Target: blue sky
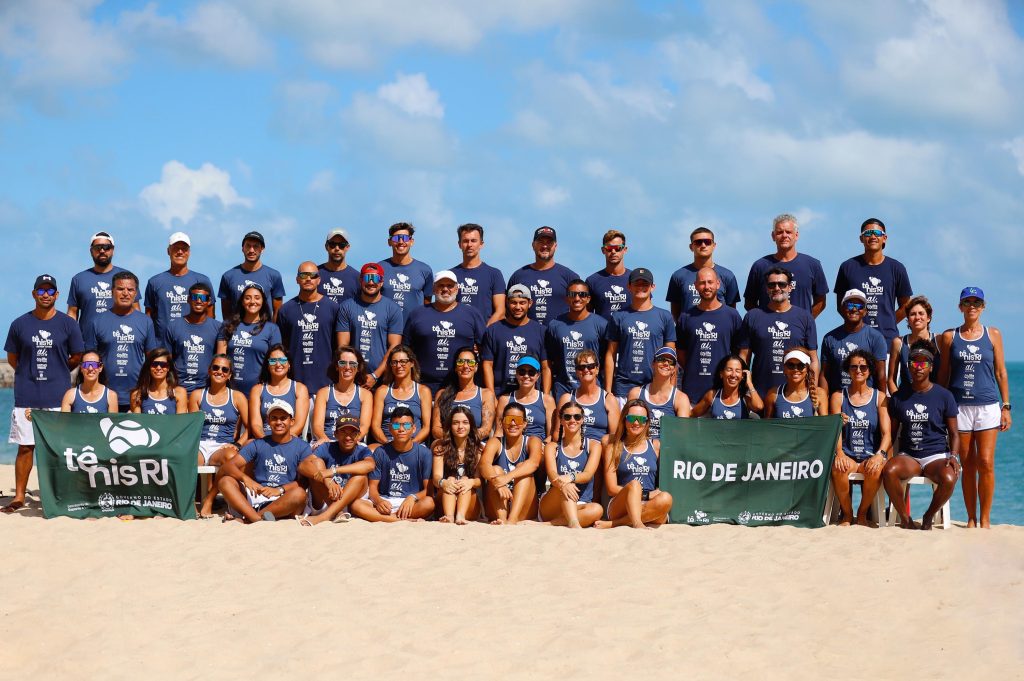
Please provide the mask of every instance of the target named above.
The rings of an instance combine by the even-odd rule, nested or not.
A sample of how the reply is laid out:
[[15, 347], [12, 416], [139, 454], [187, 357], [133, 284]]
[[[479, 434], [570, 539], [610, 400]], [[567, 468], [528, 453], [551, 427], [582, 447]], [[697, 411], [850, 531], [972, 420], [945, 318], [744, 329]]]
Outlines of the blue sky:
[[[104, 228], [117, 238], [115, 262], [146, 278], [166, 268], [166, 236], [180, 228], [193, 235], [193, 268], [214, 278], [240, 260], [239, 239], [251, 227], [268, 235], [267, 263], [283, 271], [290, 295], [297, 290], [290, 275], [302, 259], [323, 260], [323, 238], [330, 227], [347, 228], [354, 242], [348, 258], [356, 265], [386, 256], [386, 226], [405, 219], [418, 226], [415, 255], [438, 269], [458, 262], [454, 227], [471, 220], [487, 227], [485, 259], [508, 272], [532, 259], [528, 236], [542, 223], [560, 231], [558, 259], [585, 275], [600, 268], [600, 235], [611, 226], [627, 232], [629, 265], [651, 267], [663, 293], [670, 272], [690, 260], [686, 235], [699, 224], [713, 227], [718, 237], [717, 261], [734, 270], [743, 285], [750, 262], [774, 249], [769, 237], [772, 216], [787, 211], [802, 218], [800, 249], [821, 259], [831, 283], [840, 262], [860, 251], [856, 233], [865, 217], [881, 217], [890, 228], [888, 253], [907, 264], [915, 290], [934, 300], [938, 331], [957, 322], [956, 298], [961, 286], [980, 285], [989, 293], [985, 321], [1005, 330], [1009, 359], [1024, 360], [1021, 258], [1024, 253], [1024, 15], [1021, 4], [977, 0], [904, 2], [610, 2], [603, 0], [460, 1], [363, 3], [254, 0], [99, 2], [92, 0], [6, 0], [0, 4], [0, 225], [9, 256], [0, 286], [0, 319], [10, 320], [29, 308], [33, 276], [49, 270], [64, 285], [88, 264], [88, 236]], [[840, 321], [831, 310], [818, 319], [821, 335]]]

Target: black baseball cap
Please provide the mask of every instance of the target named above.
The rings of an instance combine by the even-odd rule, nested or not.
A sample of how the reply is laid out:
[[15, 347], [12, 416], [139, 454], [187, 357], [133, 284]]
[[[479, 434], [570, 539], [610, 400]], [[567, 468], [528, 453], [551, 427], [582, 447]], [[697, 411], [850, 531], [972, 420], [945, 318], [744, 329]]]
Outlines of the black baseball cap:
[[50, 288], [57, 289], [57, 281], [51, 274], [42, 274], [35, 278], [34, 289], [39, 289]]
[[632, 270], [629, 276], [628, 282], [631, 284], [637, 281], [643, 281], [653, 285], [654, 283], [654, 277], [650, 270], [646, 268], [640, 267]]
[[541, 238], [549, 238], [557, 242], [557, 234], [554, 228], [547, 226], [541, 226], [534, 231], [533, 240], [535, 241]]
[[242, 241], [243, 245], [246, 240], [253, 240], [258, 241], [265, 249], [266, 245], [265, 240], [263, 236], [260, 232], [256, 231], [251, 231], [246, 233]]

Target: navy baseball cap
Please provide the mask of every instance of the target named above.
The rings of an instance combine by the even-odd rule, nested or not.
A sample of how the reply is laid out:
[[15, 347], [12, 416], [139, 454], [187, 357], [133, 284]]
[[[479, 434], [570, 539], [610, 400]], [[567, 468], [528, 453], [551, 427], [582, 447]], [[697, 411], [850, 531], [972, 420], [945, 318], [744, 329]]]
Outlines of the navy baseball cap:
[[557, 242], [557, 234], [554, 228], [547, 226], [541, 226], [534, 231], [533, 242], [541, 238], [549, 238]]
[[45, 289], [50, 288], [57, 289], [57, 281], [51, 274], [41, 274], [35, 280], [33, 289]]
[[962, 289], [960, 296], [961, 301], [967, 298], [973, 297], [983, 301], [986, 299], [983, 291], [980, 287], [969, 286]]
[[260, 232], [256, 231], [251, 231], [246, 233], [242, 241], [243, 245], [246, 240], [253, 240], [258, 241], [265, 249], [266, 245], [265, 240], [263, 236]]

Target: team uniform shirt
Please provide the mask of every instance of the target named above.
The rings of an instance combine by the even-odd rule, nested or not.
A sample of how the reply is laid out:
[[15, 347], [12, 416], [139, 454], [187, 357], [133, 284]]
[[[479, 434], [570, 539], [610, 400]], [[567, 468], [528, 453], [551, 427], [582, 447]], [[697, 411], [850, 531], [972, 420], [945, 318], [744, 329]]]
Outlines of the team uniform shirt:
[[285, 346], [291, 359], [294, 378], [304, 384], [312, 394], [330, 383], [326, 369], [333, 362], [339, 306], [327, 296], [315, 302], [303, 302], [296, 297], [284, 303], [278, 311], [277, 322]]
[[970, 341], [964, 339], [960, 334], [959, 327], [954, 330], [950, 353], [950, 376], [949, 387], [959, 405], [986, 405], [1000, 402], [1000, 395], [994, 373], [994, 347], [990, 338], [988, 327], [983, 327], [983, 334], [979, 339]]
[[524, 356], [531, 355], [543, 362], [547, 359], [545, 344], [545, 327], [535, 320], [527, 319], [527, 323], [521, 326], [516, 326], [503, 319], [486, 328], [481, 347], [481, 360], [494, 362], [493, 371], [495, 397], [514, 391], [517, 387], [516, 371], [519, 360]]
[[198, 324], [192, 324], [185, 317], [172, 321], [166, 332], [163, 342], [173, 355], [178, 381], [189, 393], [208, 384], [208, 370], [215, 352], [217, 340], [220, 336], [222, 325], [220, 321], [206, 317]]
[[542, 441], [546, 439], [548, 427], [546, 409], [541, 391], [537, 389], [535, 398], [530, 402], [525, 402], [517, 398], [514, 392], [509, 394], [509, 403], [515, 403], [520, 405], [524, 408], [525, 414], [526, 424], [523, 435], [535, 437]]
[[163, 399], [158, 399], [147, 396], [143, 398], [140, 405], [141, 413], [153, 415], [158, 415], [175, 414], [177, 411], [177, 403], [175, 398], [171, 395]]
[[[347, 453], [342, 452], [340, 445], [333, 441], [322, 444], [312, 453], [322, 460], [328, 469], [334, 466], [341, 467], [357, 463], [367, 458], [373, 458], [373, 452], [364, 444], [358, 442], [352, 451]], [[346, 473], [336, 473], [333, 477], [334, 482], [343, 487], [352, 476]]]
[[[697, 306], [700, 302], [701, 298], [695, 287], [696, 278], [700, 268], [691, 263], [682, 267], [673, 273], [670, 280], [666, 297], [666, 301], [679, 304], [682, 310]], [[718, 300], [728, 306], [735, 306], [740, 300], [737, 280], [733, 272], [725, 267], [715, 264], [713, 268], [721, 282], [717, 295]]]
[[345, 405], [338, 399], [338, 395], [333, 385], [328, 389], [324, 421], [324, 432], [330, 441], [335, 441], [336, 422], [343, 414], [352, 415], [359, 419], [361, 412], [361, 400], [359, 387], [355, 385], [352, 395]]
[[389, 385], [384, 397], [381, 428], [386, 436], [387, 443], [393, 439], [393, 433], [390, 426], [391, 416], [395, 409], [399, 407], [408, 407], [412, 413], [414, 426], [413, 437], [417, 435], [424, 426], [422, 414], [422, 404], [418, 388], [419, 383], [413, 383], [413, 389], [411, 397], [403, 399], [397, 398], [393, 393], [393, 387]]
[[779, 266], [791, 272], [793, 285], [790, 297], [791, 305], [810, 311], [813, 305], [815, 296], [825, 296], [828, 292], [828, 285], [820, 261], [813, 257], [799, 252], [793, 260], [783, 263], [773, 254], [760, 258], [751, 266], [744, 293], [745, 305], [764, 309], [768, 308], [770, 301], [766, 289], [765, 278], [766, 272], [774, 267]]
[[433, 279], [433, 273], [429, 265], [418, 260], [413, 259], [408, 265], [397, 265], [389, 258], [378, 263], [384, 270], [383, 288], [381, 292], [383, 296], [392, 300], [401, 308], [406, 320], [413, 310], [424, 307], [424, 300], [432, 297]]
[[596, 353], [598, 358], [598, 376], [604, 376], [601, 372], [606, 347], [609, 322], [602, 316], [592, 313], [585, 318], [577, 321], [570, 320], [566, 314], [548, 322], [545, 338], [545, 354], [548, 360], [553, 379], [554, 395], [556, 401], [563, 394], [574, 390], [580, 386], [575, 369], [576, 357], [581, 351], [588, 349]]
[[627, 268], [622, 275], [613, 275], [608, 273], [607, 269], [600, 270], [590, 275], [586, 280], [591, 292], [591, 303], [593, 312], [607, 320], [612, 318], [612, 314], [629, 306], [628, 280], [631, 270]]
[[881, 435], [877, 399], [878, 392], [874, 388], [871, 392], [871, 396], [867, 403], [861, 406], [854, 406], [850, 400], [848, 390], [844, 388], [841, 413], [847, 416], [842, 433], [842, 448], [844, 453], [858, 462], [865, 460], [878, 451], [881, 441]]
[[68, 302], [69, 307], [76, 307], [78, 311], [78, 321], [80, 329], [84, 332], [92, 320], [101, 314], [111, 309], [113, 305], [113, 275], [126, 270], [117, 266], [113, 266], [109, 272], [98, 273], [92, 268], [83, 271], [75, 275], [72, 279], [69, 291]]
[[554, 263], [551, 268], [543, 270], [535, 270], [532, 264], [524, 266], [515, 271], [509, 279], [509, 287], [518, 284], [523, 284], [531, 291], [532, 303], [528, 315], [546, 326], [549, 321], [568, 312], [568, 305], [566, 295], [569, 282], [579, 278], [578, 274], [564, 265]]
[[658, 474], [658, 459], [651, 440], [647, 439], [644, 452], [635, 454], [628, 452], [623, 445], [616, 471], [617, 484], [623, 487], [634, 480], [639, 480], [643, 491], [649, 492], [657, 488]]
[[758, 309], [751, 310], [744, 319], [741, 333], [740, 348], [750, 348], [753, 354], [751, 372], [755, 388], [760, 396], [765, 396], [770, 389], [785, 382], [782, 366], [784, 357], [789, 349], [795, 346], [802, 346], [814, 351], [817, 347], [816, 325], [810, 311], [793, 305], [788, 311], [780, 312]]
[[655, 307], [647, 310], [639, 311], [627, 308], [615, 314], [608, 328], [609, 339], [619, 342], [614, 377], [613, 393], [618, 397], [626, 397], [632, 388], [649, 382], [653, 376], [652, 360], [655, 352], [669, 342], [676, 342], [676, 328], [669, 311]]
[[235, 441], [240, 414], [234, 403], [232, 389], [227, 390], [227, 401], [222, 405], [214, 405], [209, 402], [207, 390], [204, 389], [201, 396], [199, 407], [204, 416], [204, 422], [200, 441], [209, 441], [221, 444], [227, 444]]
[[691, 307], [680, 315], [677, 325], [677, 343], [683, 353], [684, 359], [681, 387], [694, 405], [713, 387], [715, 372], [721, 360], [739, 347], [743, 327], [741, 315], [733, 308], [724, 304], [715, 310], [706, 311], [696, 307]]
[[369, 371], [375, 370], [384, 359], [388, 348], [388, 334], [401, 335], [403, 331], [403, 316], [401, 308], [393, 301], [382, 296], [377, 302], [367, 303], [359, 295], [342, 303], [338, 314], [336, 331], [350, 333], [350, 344], [359, 350]]
[[[575, 473], [578, 475], [584, 472], [590, 457], [588, 438], [584, 438], [581, 452], [575, 456], [570, 456], [566, 454], [561, 443], [558, 444], [556, 451], [556, 469], [559, 476]], [[575, 485], [579, 494], [578, 502], [582, 504], [593, 501], [593, 492], [594, 480], [592, 477], [588, 482]]]
[[[843, 325], [825, 334], [822, 341], [820, 362], [823, 367], [827, 364], [825, 377], [828, 383], [830, 393], [849, 387], [851, 379], [848, 373], [842, 369], [842, 365], [849, 353], [856, 349], [864, 349], [871, 353], [876, 360], [884, 360], [887, 354], [888, 345], [885, 339], [878, 330], [865, 324], [858, 332], [848, 332]], [[869, 367], [868, 385], [875, 388], [875, 367], [872, 363]]]
[[263, 425], [263, 436], [270, 436], [271, 430], [268, 417], [271, 406], [278, 401], [282, 401], [292, 406], [293, 412], [297, 411], [296, 406], [297, 399], [296, 394], [296, 389], [297, 381], [293, 379], [289, 379], [289, 388], [282, 394], [275, 394], [270, 392], [266, 383], [262, 387], [259, 403], [259, 411]]
[[82, 395], [80, 387], [76, 387], [73, 401], [70, 410], [71, 413], [108, 413], [108, 401], [109, 389], [104, 386], [100, 397], [94, 401], [89, 401]]
[[899, 438], [900, 452], [918, 459], [931, 455], [940, 454], [949, 452], [946, 422], [947, 418], [956, 418], [958, 414], [958, 406], [952, 393], [940, 385], [932, 384], [930, 389], [924, 392], [915, 392], [909, 388], [899, 391], [891, 397], [895, 416], [901, 426]]
[[123, 316], [110, 312], [96, 316], [84, 333], [84, 341], [87, 348], [97, 348], [105, 366], [108, 387], [116, 392], [122, 405], [128, 404], [130, 392], [135, 388], [147, 352], [157, 348], [161, 345], [155, 334], [152, 320], [143, 313], [133, 309], [129, 314]]
[[360, 279], [359, 270], [347, 265], [341, 271], [334, 271], [327, 269], [326, 263], [318, 266], [320, 278], [317, 290], [340, 306], [344, 301], [358, 296], [360, 288]]
[[192, 270], [178, 277], [168, 270], [152, 277], [147, 283], [144, 295], [144, 305], [153, 320], [157, 338], [165, 339], [169, 328], [172, 323], [190, 313], [190, 307], [188, 301], [190, 287], [198, 283], [206, 284], [211, 292], [213, 291], [212, 283], [209, 278]]
[[47, 320], [40, 320], [31, 312], [19, 316], [11, 324], [5, 344], [5, 351], [18, 356], [14, 385], [14, 407], [49, 409], [60, 407], [64, 393], [71, 387], [69, 357], [83, 352], [85, 348], [81, 329], [74, 319], [56, 310], [54, 316]]
[[904, 265], [894, 258], [887, 257], [878, 265], [867, 264], [863, 255], [859, 255], [842, 263], [838, 272], [833, 289], [839, 299], [850, 289], [859, 289], [867, 296], [865, 323], [881, 332], [885, 339], [887, 347], [898, 334], [895, 312], [900, 298], [910, 298], [913, 293], [908, 273]]
[[784, 386], [780, 385], [775, 388], [776, 392], [776, 398], [773, 407], [773, 413], [768, 417], [785, 419], [811, 417], [815, 415], [815, 411], [810, 392], [801, 400], [797, 402], [793, 402], [786, 397], [784, 393]]
[[268, 303], [274, 299], [283, 299], [285, 294], [284, 284], [280, 273], [275, 269], [265, 265], [253, 271], [245, 271], [240, 264], [225, 272], [221, 278], [217, 295], [220, 300], [225, 301], [229, 304], [229, 309], [234, 310], [244, 289], [253, 284], [258, 285], [263, 291]]
[[221, 328], [220, 339], [227, 340], [227, 351], [232, 360], [234, 387], [248, 395], [253, 386], [258, 383], [261, 370], [270, 347], [281, 342], [281, 334], [276, 324], [268, 321], [259, 329], [256, 324], [239, 323], [229, 338], [225, 337], [225, 327]]
[[505, 279], [500, 270], [483, 262], [476, 268], [466, 268], [460, 264], [449, 268], [458, 277], [459, 293], [458, 302], [462, 305], [467, 305], [476, 308], [487, 321], [494, 312], [493, 301], [493, 295], [502, 295], [506, 293]]
[[379, 480], [379, 495], [396, 499], [404, 498], [417, 493], [423, 489], [423, 482], [430, 478], [432, 470], [432, 456], [430, 450], [421, 443], [414, 443], [411, 449], [405, 453], [396, 451], [393, 443], [388, 443], [376, 449], [373, 454], [375, 465], [374, 470], [369, 473], [369, 480]]
[[723, 401], [721, 395], [721, 390], [717, 390], [714, 395], [709, 412], [710, 418], [721, 420], [746, 419], [750, 419], [750, 411], [742, 396], [738, 396], [734, 403], [728, 404]]
[[592, 403], [583, 402], [573, 390], [572, 397], [581, 407], [584, 415], [585, 437], [592, 439], [599, 440], [609, 433], [610, 427], [608, 412], [605, 400], [607, 394], [605, 390], [600, 389], [599, 397]]
[[663, 403], [654, 403], [650, 395], [650, 387], [648, 383], [642, 387], [640, 393], [640, 398], [648, 407], [650, 412], [648, 437], [652, 440], [660, 440], [660, 425], [661, 421], [664, 416], [675, 416], [675, 409], [674, 404], [677, 393], [675, 387], [673, 387], [669, 396]]
[[298, 465], [311, 453], [310, 444], [294, 436], [284, 443], [278, 443], [269, 437], [254, 440], [243, 446], [239, 453], [247, 464], [253, 463], [253, 478], [259, 485], [271, 487], [281, 487], [296, 480], [298, 476]]
[[412, 348], [419, 362], [422, 382], [434, 393], [444, 380], [454, 364], [456, 350], [463, 347], [472, 347], [482, 342], [486, 328], [486, 322], [481, 313], [473, 307], [456, 304], [454, 308], [446, 312], [438, 311], [434, 306], [422, 306], [407, 312], [404, 333], [404, 343]]

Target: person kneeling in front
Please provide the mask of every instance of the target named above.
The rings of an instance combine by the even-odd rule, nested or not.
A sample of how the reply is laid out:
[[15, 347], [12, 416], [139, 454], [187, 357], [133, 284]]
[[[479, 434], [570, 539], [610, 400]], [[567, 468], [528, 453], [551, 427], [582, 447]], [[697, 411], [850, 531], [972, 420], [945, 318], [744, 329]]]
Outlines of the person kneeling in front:
[[310, 482], [306, 517], [298, 519], [302, 526], [311, 526], [324, 522], [343, 522], [351, 517], [346, 510], [351, 503], [366, 493], [368, 483], [367, 476], [374, 468], [373, 451], [359, 441], [360, 433], [360, 417], [346, 412], [337, 417], [333, 436], [336, 440], [323, 443], [314, 451], [314, 455], [302, 460], [298, 472]]
[[369, 497], [357, 500], [350, 505], [352, 513], [358, 517], [371, 522], [393, 522], [401, 520], [423, 520], [433, 513], [435, 504], [427, 489], [432, 469], [432, 454], [424, 444], [413, 441], [415, 428], [413, 412], [407, 407], [400, 406], [395, 408], [390, 417], [389, 427], [392, 440], [373, 451], [374, 468], [369, 474]]
[[267, 409], [267, 417], [271, 432], [268, 436], [248, 442], [236, 455], [227, 458], [218, 470], [217, 487], [227, 502], [232, 513], [247, 522], [270, 521], [293, 516], [302, 510], [306, 502], [306, 491], [297, 481], [300, 463], [312, 455], [309, 444], [291, 434], [295, 412], [290, 404], [281, 400], [274, 400]]

